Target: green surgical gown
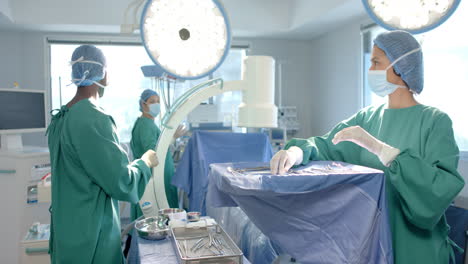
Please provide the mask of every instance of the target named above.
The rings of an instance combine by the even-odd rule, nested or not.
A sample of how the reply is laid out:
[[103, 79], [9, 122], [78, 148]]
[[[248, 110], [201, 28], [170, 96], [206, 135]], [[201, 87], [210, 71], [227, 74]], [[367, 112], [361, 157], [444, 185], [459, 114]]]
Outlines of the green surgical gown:
[[124, 259], [121, 249], [119, 209], [118, 200], [127, 201], [134, 203], [140, 199], [151, 176], [150, 168], [141, 160], [137, 160], [130, 164], [124, 150], [120, 147], [115, 125], [113, 119], [89, 100], [85, 99], [78, 102], [70, 108], [64, 106], [55, 114], [47, 131], [52, 170], [51, 234], [49, 248], [52, 263], [81, 264], [85, 263], [108, 264], [124, 263]]
[[[146, 151], [155, 149], [158, 140], [160, 136], [161, 132], [153, 120], [145, 117], [139, 117], [136, 121], [132, 130], [132, 136], [130, 144], [133, 154], [135, 158], [140, 158]], [[170, 152], [168, 151], [166, 158], [165, 165], [164, 176], [166, 197], [171, 208], [178, 208], [178, 203], [177, 188], [170, 184], [174, 173], [174, 162]], [[132, 204], [131, 209], [131, 219], [134, 220], [141, 216], [142, 214], [141, 210], [138, 204]]]
[[[448, 238], [449, 229], [444, 213], [452, 201], [464, 186], [464, 180], [457, 171], [459, 150], [454, 139], [451, 120], [446, 114], [435, 108], [423, 105], [419, 105], [401, 109], [388, 109], [383, 105], [379, 107], [369, 107], [362, 110], [350, 118], [338, 124], [328, 133], [321, 137], [312, 137], [308, 139], [293, 139], [284, 147], [298, 146], [304, 151], [303, 165], [312, 160], [337, 160], [383, 170], [386, 177], [387, 202], [392, 235], [394, 258], [396, 264], [413, 264], [417, 263], [432, 264], [445, 264], [449, 262], [449, 258], [452, 253], [452, 242]], [[386, 143], [401, 150], [399, 154], [389, 167], [384, 167], [376, 156], [365, 149], [351, 142], [344, 142], [334, 145], [331, 141], [336, 133], [349, 126], [361, 126], [373, 136]]]

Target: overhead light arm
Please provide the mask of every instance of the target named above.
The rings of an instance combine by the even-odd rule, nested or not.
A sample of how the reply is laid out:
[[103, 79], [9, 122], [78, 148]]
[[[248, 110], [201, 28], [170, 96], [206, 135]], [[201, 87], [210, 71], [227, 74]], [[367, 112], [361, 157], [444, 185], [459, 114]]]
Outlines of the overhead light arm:
[[[134, 32], [135, 30], [139, 29], [140, 25], [139, 26], [137, 14], [140, 9], [145, 1], [146, 0], [135, 0], [129, 4], [126, 9], [124, 13], [124, 20], [122, 25], [121, 23], [121, 33], [126, 34], [130, 34]], [[133, 8], [133, 18], [128, 18], [129, 13]]]

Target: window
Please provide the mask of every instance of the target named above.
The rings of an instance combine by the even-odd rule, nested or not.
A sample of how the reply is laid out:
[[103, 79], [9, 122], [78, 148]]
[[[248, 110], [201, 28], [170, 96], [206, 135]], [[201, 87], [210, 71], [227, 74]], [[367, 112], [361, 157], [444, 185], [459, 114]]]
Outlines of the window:
[[[151, 60], [146, 53], [143, 47], [138, 45], [133, 46], [111, 45], [96, 45], [102, 50], [106, 57], [107, 62], [108, 82], [109, 86], [105, 91], [105, 95], [99, 102], [100, 106], [106, 110], [114, 119], [117, 125], [119, 137], [122, 142], [129, 142], [133, 123], [140, 114], [138, 104], [138, 98], [142, 90], [152, 87], [150, 79], [144, 77], [140, 69], [141, 66], [151, 64]], [[71, 83], [71, 68], [68, 64], [74, 51], [80, 44], [51, 44], [51, 82], [52, 108], [56, 109], [70, 101], [76, 93], [76, 86]]]
[[[424, 34], [416, 35], [422, 46], [424, 58], [424, 89], [422, 93], [416, 96], [417, 100], [424, 104], [436, 107], [447, 113], [453, 121], [453, 127], [455, 134], [455, 138], [462, 153], [462, 157], [466, 159], [468, 152], [468, 119], [465, 117], [468, 112], [468, 104], [466, 104], [466, 98], [468, 98], [468, 65], [468, 38], [464, 32], [466, 23], [465, 18], [468, 14], [468, 2], [461, 1], [460, 5], [452, 17], [444, 24], [437, 28]], [[364, 102], [365, 106], [373, 104], [381, 104], [386, 100], [371, 93], [367, 83], [367, 72], [370, 66], [370, 56], [373, 44], [372, 40], [381, 32], [385, 30], [378, 26], [373, 26], [363, 31], [363, 64]]]
[[[104, 53], [107, 61], [108, 81], [109, 86], [105, 91], [105, 95], [98, 103], [114, 118], [121, 142], [129, 142], [131, 137], [131, 130], [136, 119], [140, 114], [138, 103], [140, 94], [144, 89], [153, 88], [154, 84], [152, 80], [143, 76], [140, 66], [153, 64], [142, 45], [137, 44], [132, 45], [107, 45], [97, 45]], [[76, 93], [76, 86], [71, 83], [71, 68], [69, 64], [73, 51], [81, 44], [75, 43], [70, 44], [50, 43], [51, 65], [51, 95], [52, 109], [56, 109], [70, 101]], [[240, 79], [242, 57], [246, 54], [244, 49], [231, 49], [227, 58], [219, 69], [211, 77], [222, 77], [226, 80]], [[170, 84], [170, 96], [172, 102], [176, 98], [195, 85], [209, 79], [205, 78], [200, 80], [177, 82]], [[240, 101], [240, 94], [231, 93], [209, 100], [213, 103], [219, 103], [224, 109], [232, 104], [238, 105]]]

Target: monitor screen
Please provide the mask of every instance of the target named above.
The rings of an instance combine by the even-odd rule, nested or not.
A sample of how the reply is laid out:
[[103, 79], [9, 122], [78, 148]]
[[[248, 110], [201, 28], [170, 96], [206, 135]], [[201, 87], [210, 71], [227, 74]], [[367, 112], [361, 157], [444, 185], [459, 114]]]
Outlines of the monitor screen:
[[284, 130], [282, 129], [276, 129], [274, 128], [270, 130], [271, 132], [271, 140], [284, 140]]
[[45, 102], [45, 93], [41, 91], [33, 91], [29, 90], [25, 91], [10, 89], [0, 89], [0, 131], [20, 130], [43, 129], [46, 127]]

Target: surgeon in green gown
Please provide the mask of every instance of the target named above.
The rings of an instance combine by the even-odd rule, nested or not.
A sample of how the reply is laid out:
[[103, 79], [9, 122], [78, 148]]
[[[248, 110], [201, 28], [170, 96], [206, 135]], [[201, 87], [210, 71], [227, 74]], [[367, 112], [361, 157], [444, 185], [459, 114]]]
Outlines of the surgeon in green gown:
[[447, 114], [436, 108], [418, 103], [413, 96], [423, 91], [423, 62], [421, 46], [412, 35], [403, 31], [390, 31], [381, 34], [375, 38], [368, 77], [369, 85], [375, 94], [388, 97], [388, 102], [384, 105], [367, 107], [348, 119], [339, 123], [327, 135], [305, 139], [292, 139], [283, 150], [274, 155], [270, 163], [273, 174], [281, 174], [295, 165], [306, 164], [311, 160], [332, 160], [367, 166], [384, 171], [386, 179], [386, 190], [395, 264], [431, 263], [446, 264], [453, 258], [453, 249], [458, 247], [448, 238], [449, 228], [444, 213], [464, 185], [464, 180], [457, 171], [459, 152], [454, 136], [451, 120]]
[[51, 263], [76, 264], [90, 263], [103, 264], [125, 263], [121, 248], [119, 209], [118, 200], [136, 203], [140, 199], [151, 176], [151, 168], [157, 166], [158, 162], [155, 151], [150, 150], [139, 159], [130, 163], [124, 150], [120, 147], [115, 125], [112, 117], [96, 104], [103, 94], [107, 79], [105, 58], [101, 50], [92, 45], [82, 45], [72, 53], [72, 78], [78, 88], [74, 98], [53, 115], [51, 123], [47, 131], [52, 171], [51, 232], [49, 244], [49, 252], [51, 256]]
[[[132, 130], [132, 136], [130, 144], [134, 157], [135, 158], [139, 158], [148, 150], [155, 149], [156, 145], [161, 133], [161, 131], [155, 123], [155, 119], [160, 113], [160, 96], [153, 90], [147, 89], [140, 95], [139, 106], [142, 114], [136, 121]], [[178, 208], [178, 201], [177, 188], [172, 185], [171, 182], [174, 172], [174, 162], [171, 154], [168, 150], [165, 163], [164, 176], [166, 197], [171, 208]], [[134, 220], [143, 215], [138, 204], [132, 204], [131, 209], [131, 219]], [[174, 139], [176, 139], [184, 134], [186, 131], [183, 126], [179, 126], [174, 135]]]

